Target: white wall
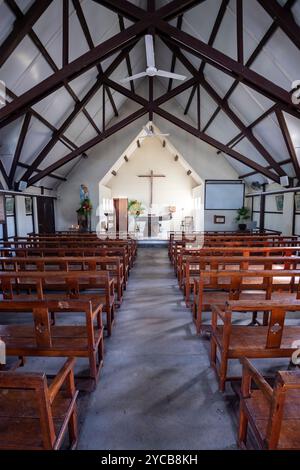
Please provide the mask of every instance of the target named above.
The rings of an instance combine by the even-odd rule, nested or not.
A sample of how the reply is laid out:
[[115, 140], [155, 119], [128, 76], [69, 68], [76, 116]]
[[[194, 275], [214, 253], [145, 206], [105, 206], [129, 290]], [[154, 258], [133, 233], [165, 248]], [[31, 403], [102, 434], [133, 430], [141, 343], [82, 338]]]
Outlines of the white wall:
[[296, 214], [295, 217], [295, 233], [296, 235], [300, 235], [300, 215], [298, 214]]
[[18, 236], [27, 236], [27, 234], [33, 231], [33, 224], [32, 215], [26, 215], [25, 206], [25, 197], [23, 196], [16, 196], [15, 199], [16, 222], [17, 226], [17, 230]]
[[104, 208], [104, 199], [109, 200], [111, 199], [112, 195], [111, 189], [104, 185], [100, 184], [99, 185], [99, 205], [98, 210], [96, 213], [96, 217], [98, 214], [99, 220], [99, 225], [96, 230], [102, 231], [107, 225], [107, 217], [103, 214], [107, 211]]
[[193, 200], [193, 206], [194, 230], [197, 231], [203, 231], [204, 229], [204, 210], [203, 189], [203, 185], [199, 185], [201, 186], [197, 186], [192, 190]]
[[[119, 131], [117, 135], [113, 135], [92, 149], [88, 154], [88, 158], [81, 161], [72, 171], [68, 177], [68, 181], [61, 184], [57, 189], [56, 218], [56, 230], [66, 230], [73, 224], [77, 224], [77, 215], [76, 211], [79, 207], [80, 201], [80, 184], [88, 185], [90, 198], [94, 208], [92, 215], [92, 228], [94, 231], [99, 220], [96, 215], [96, 211], [99, 204], [99, 182], [104, 176], [113, 166], [115, 162], [125, 150], [129, 144], [136, 136], [140, 131], [145, 122], [145, 118], [142, 118]], [[127, 104], [127, 110], [130, 108], [131, 104]]]
[[[148, 120], [148, 116], [144, 116], [101, 143], [89, 151], [87, 160], [82, 160], [69, 174], [67, 182], [61, 184], [57, 189], [58, 199], [56, 206], [56, 230], [63, 230], [77, 223], [76, 210], [79, 206], [79, 192], [80, 184], [85, 183], [89, 188], [91, 201], [95, 209], [99, 202], [99, 182], [112, 168], [114, 164], [140, 132]], [[218, 155], [215, 149], [179, 128], [155, 115], [154, 122], [162, 132], [170, 132], [169, 140], [173, 145], [200, 177], [203, 181], [207, 179], [237, 179], [238, 175], [222, 155]], [[121, 119], [137, 108], [128, 100], [121, 110], [119, 118], [113, 120], [112, 124]], [[175, 100], [168, 104], [167, 110], [182, 117], [182, 111], [178, 106]], [[95, 230], [98, 220], [96, 216], [96, 209], [92, 215], [92, 229]], [[137, 93], [143, 95], [144, 90], [138, 88]], [[185, 118], [189, 123], [194, 124], [186, 115]], [[215, 230], [221, 226], [214, 226]]]
[[[234, 220], [237, 215], [237, 210], [205, 210], [205, 230], [210, 231], [234, 231], [238, 229], [238, 223]], [[219, 216], [225, 216], [225, 224], [214, 224], [214, 215]]]
[[153, 179], [153, 210], [156, 215], [165, 215], [169, 213], [169, 206], [176, 206], [176, 211], [173, 215], [173, 230], [179, 230], [181, 221], [184, 216], [193, 216], [193, 203], [192, 190], [197, 184], [191, 175], [188, 176], [185, 170], [179, 161], [174, 161], [174, 154], [170, 153], [167, 147], [163, 148], [161, 141], [157, 138], [146, 138], [141, 143], [141, 147], [136, 149], [130, 157], [128, 163], [124, 163], [119, 169], [116, 176], [111, 176], [107, 184], [111, 191], [111, 198], [121, 198], [136, 199], [141, 202], [146, 215], [150, 208], [150, 178], [141, 178], [137, 175], [150, 175], [151, 170], [157, 175], [165, 175], [165, 177], [158, 177]]
[[[285, 193], [284, 198], [283, 213], [272, 213], [278, 211], [276, 203], [276, 199], [275, 195], [266, 195], [265, 214], [265, 229], [273, 230], [282, 232], [283, 235], [291, 235], [293, 227], [293, 215], [294, 193]], [[264, 191], [272, 191], [285, 189], [277, 183], [267, 184]], [[253, 210], [260, 211], [260, 197], [254, 197]], [[256, 220], [259, 228], [259, 220], [260, 216], [258, 212], [253, 215], [253, 220]], [[255, 192], [259, 192], [250, 189], [247, 193]], [[296, 233], [300, 233], [300, 232], [297, 232], [297, 228], [295, 228]]]

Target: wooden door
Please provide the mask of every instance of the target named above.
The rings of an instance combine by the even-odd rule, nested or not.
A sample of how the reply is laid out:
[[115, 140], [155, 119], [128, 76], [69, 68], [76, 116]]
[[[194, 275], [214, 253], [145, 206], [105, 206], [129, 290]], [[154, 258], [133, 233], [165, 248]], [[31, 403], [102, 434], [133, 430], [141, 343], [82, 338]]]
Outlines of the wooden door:
[[117, 233], [122, 232], [127, 232], [128, 230], [128, 199], [122, 198], [124, 199], [114, 199], [115, 216], [116, 220], [116, 231]]
[[53, 199], [45, 197], [37, 197], [37, 204], [38, 226], [38, 233], [55, 233], [54, 205]]

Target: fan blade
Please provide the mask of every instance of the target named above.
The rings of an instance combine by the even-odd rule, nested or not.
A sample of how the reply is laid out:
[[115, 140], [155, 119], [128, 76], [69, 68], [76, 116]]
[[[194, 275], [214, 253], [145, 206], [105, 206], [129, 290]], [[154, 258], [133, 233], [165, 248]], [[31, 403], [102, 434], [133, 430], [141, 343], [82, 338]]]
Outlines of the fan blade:
[[149, 35], [145, 35], [145, 41], [146, 53], [147, 63], [147, 67], [155, 67], [154, 45], [153, 42], [153, 36], [148, 34]]
[[185, 76], [173, 73], [161, 70], [157, 70], [157, 71], [156, 75], [159, 76], [169, 78], [176, 80], [180, 80], [182, 81], [186, 79], [187, 77]]
[[126, 83], [131, 81], [137, 79], [147, 76], [147, 73], [145, 72], [143, 72], [129, 77], [123, 78], [125, 79], [120, 80], [120, 83]]
[[147, 135], [151, 135], [151, 131], [145, 126], [143, 126], [143, 128], [145, 131]]

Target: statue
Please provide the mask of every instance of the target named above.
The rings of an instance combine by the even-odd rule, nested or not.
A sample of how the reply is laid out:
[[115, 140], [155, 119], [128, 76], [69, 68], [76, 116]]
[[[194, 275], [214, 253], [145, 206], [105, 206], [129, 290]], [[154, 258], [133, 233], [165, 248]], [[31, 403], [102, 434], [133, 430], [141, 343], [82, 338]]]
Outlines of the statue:
[[81, 184], [80, 189], [80, 206], [78, 210], [77, 211], [79, 230], [83, 232], [91, 231], [91, 219], [92, 205], [89, 197], [89, 193], [87, 185]]
[[81, 183], [80, 190], [80, 202], [82, 202], [87, 199], [89, 199], [89, 194], [88, 187], [86, 185], [82, 184]]

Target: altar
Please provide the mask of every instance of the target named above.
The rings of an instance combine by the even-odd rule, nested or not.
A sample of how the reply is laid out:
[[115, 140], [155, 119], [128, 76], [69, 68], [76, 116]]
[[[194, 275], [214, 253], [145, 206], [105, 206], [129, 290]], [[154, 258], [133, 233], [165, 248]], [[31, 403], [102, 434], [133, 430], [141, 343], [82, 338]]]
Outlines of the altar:
[[169, 221], [173, 218], [171, 213], [163, 215], [158, 216], [154, 214], [150, 213], [149, 214], [140, 216], [136, 218], [136, 225], [139, 231], [140, 231], [142, 223], [143, 225], [143, 237], [153, 238], [157, 238], [159, 235], [161, 227], [161, 223], [164, 221]]

